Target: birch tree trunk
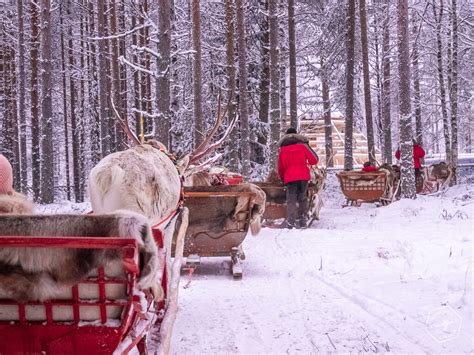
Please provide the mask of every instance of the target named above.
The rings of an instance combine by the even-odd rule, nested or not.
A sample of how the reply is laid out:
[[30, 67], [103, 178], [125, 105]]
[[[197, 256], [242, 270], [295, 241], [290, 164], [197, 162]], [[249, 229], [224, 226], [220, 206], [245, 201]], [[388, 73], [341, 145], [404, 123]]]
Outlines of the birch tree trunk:
[[346, 106], [345, 129], [344, 163], [344, 170], [353, 170], [353, 122], [354, 100], [354, 53], [355, 31], [355, 2], [351, 0], [348, 0], [347, 12], [346, 41]]
[[415, 199], [416, 195], [415, 178], [413, 164], [413, 145], [412, 140], [413, 136], [411, 120], [412, 119], [411, 110], [410, 83], [410, 66], [409, 37], [408, 22], [409, 18], [408, 11], [408, 0], [398, 0], [398, 62], [399, 84], [399, 105], [400, 115], [401, 167], [401, 197]]
[[271, 108], [270, 115], [271, 119], [270, 140], [270, 169], [275, 169], [279, 150], [278, 143], [280, 139], [281, 123], [280, 100], [280, 85], [279, 44], [279, 29], [278, 16], [279, 0], [269, 0], [269, 6], [268, 10], [269, 16], [269, 31], [270, 79], [270, 98]]
[[295, 27], [294, 0], [288, 0], [288, 27], [289, 59], [290, 81], [290, 123], [291, 127], [298, 128], [297, 105], [297, 93], [296, 52], [296, 40]]
[[247, 78], [247, 67], [246, 44], [245, 24], [244, 5], [244, 0], [236, 0], [236, 4], [238, 47], [239, 79], [239, 110], [241, 126], [240, 127], [240, 135], [242, 170], [242, 174], [247, 177], [250, 172], [250, 153], [249, 130], [248, 107]]
[[159, 6], [160, 10], [158, 13], [158, 50], [159, 56], [157, 60], [157, 72], [158, 76], [156, 80], [157, 98], [157, 103], [158, 115], [155, 120], [155, 126], [157, 129], [158, 139], [168, 147], [171, 148], [170, 134], [171, 126], [171, 119], [172, 115], [170, 106], [171, 92], [170, 76], [171, 72], [171, 59], [170, 55], [171, 47], [171, 7], [170, 0], [159, 0]]
[[41, 195], [43, 203], [50, 203], [54, 202], [54, 165], [53, 134], [53, 120], [52, 97], [52, 48], [51, 25], [51, 15], [50, 17], [51, 5], [50, 0], [41, 0], [41, 16], [42, 34], [41, 38], [42, 68], [42, 102], [41, 106], [42, 116], [42, 157]]
[[[225, 0], [226, 24], [226, 68], [228, 84], [228, 100], [229, 104], [228, 111], [228, 122], [230, 123], [237, 113], [236, 102], [236, 73], [234, 47], [235, 25], [235, 5], [233, 0]], [[237, 171], [239, 166], [239, 152], [240, 148], [238, 134], [237, 125], [235, 126], [230, 136], [230, 158], [229, 164], [231, 171]]]
[[383, 99], [383, 132], [384, 140], [383, 138], [384, 163], [392, 165], [392, 145], [391, 122], [391, 75], [390, 52], [390, 33], [389, 29], [390, 9], [390, 1], [387, 0], [385, 6], [385, 13], [383, 27], [383, 83], [382, 87]]
[[24, 27], [23, 0], [17, 0], [18, 22], [18, 100], [19, 106], [18, 110], [19, 114], [19, 131], [20, 151], [20, 155], [18, 158], [20, 162], [20, 191], [26, 192], [26, 189], [28, 185], [28, 177], [27, 146], [26, 142], [27, 138], [26, 133], [26, 103], [25, 97], [26, 93], [25, 72], [25, 43], [24, 36], [25, 32]]
[[194, 102], [194, 145], [197, 146], [202, 142], [204, 133], [203, 131], [204, 127], [202, 107], [202, 82], [201, 39], [201, 23], [200, 0], [192, 0], [192, 34], [194, 54], [193, 69], [194, 76], [193, 80]]
[[31, 70], [30, 91], [31, 117], [32, 152], [32, 183], [34, 199], [38, 201], [40, 200], [41, 187], [41, 170], [40, 157], [41, 133], [39, 121], [39, 82], [38, 77], [39, 65], [38, 61], [39, 57], [39, 11], [36, 3], [32, 2], [30, 4], [30, 18], [31, 24], [30, 29], [31, 33], [30, 42], [30, 66]]
[[368, 151], [368, 158], [370, 162], [375, 163], [375, 145], [373, 125], [372, 108], [371, 98], [369, 65], [368, 52], [367, 26], [366, 9], [366, 5], [365, 0], [359, 0], [360, 20], [361, 39], [362, 49], [362, 60], [363, 68], [364, 88], [365, 110], [367, 131]]

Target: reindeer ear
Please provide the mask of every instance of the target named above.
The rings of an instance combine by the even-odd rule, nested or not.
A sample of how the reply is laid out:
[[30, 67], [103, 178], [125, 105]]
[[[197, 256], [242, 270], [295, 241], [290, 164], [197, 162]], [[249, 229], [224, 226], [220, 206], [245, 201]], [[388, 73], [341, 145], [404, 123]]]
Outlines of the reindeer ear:
[[189, 164], [190, 158], [189, 154], [185, 156], [177, 162], [176, 166], [180, 175], [183, 175]]

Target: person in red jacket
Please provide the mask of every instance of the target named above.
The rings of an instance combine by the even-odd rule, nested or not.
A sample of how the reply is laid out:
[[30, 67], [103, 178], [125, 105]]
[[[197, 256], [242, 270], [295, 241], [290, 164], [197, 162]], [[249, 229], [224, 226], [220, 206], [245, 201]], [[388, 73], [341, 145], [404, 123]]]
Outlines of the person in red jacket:
[[316, 165], [318, 161], [318, 155], [310, 148], [308, 139], [305, 136], [298, 134], [295, 128], [289, 128], [280, 142], [280, 151], [278, 161], [278, 172], [281, 179], [287, 187], [287, 227], [290, 229], [294, 227], [298, 218], [298, 227], [303, 227], [307, 225], [307, 219], [308, 201], [307, 194], [308, 182], [311, 178], [308, 165]]
[[369, 161], [368, 161], [363, 164], [362, 172], [373, 172], [378, 171], [378, 169], [374, 164]]
[[[413, 143], [413, 155], [415, 172], [415, 176], [419, 176], [421, 173], [421, 159], [425, 156], [425, 152], [423, 148], [414, 140]], [[395, 154], [396, 159], [399, 160], [401, 156], [400, 149], [398, 148]]]

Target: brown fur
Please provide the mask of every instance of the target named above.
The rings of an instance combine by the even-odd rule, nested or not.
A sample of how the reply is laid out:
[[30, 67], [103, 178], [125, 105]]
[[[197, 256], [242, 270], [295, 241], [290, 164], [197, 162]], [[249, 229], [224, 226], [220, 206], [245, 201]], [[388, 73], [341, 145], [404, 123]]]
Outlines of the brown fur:
[[[100, 265], [122, 260], [122, 253], [116, 249], [94, 249], [30, 248], [26, 247], [10, 248], [0, 248], [0, 298], [7, 298], [23, 300], [43, 300], [55, 297], [68, 287], [81, 281]], [[160, 268], [158, 256], [158, 251], [146, 218], [137, 214], [126, 211], [119, 211], [113, 215], [30, 215], [24, 216], [10, 215], [0, 217], [0, 229], [3, 235], [18, 236], [46, 236], [55, 237], [68, 236], [113, 237], [132, 238], [136, 240], [140, 251], [140, 257], [143, 263], [138, 284], [139, 288], [146, 288], [155, 287]]]
[[278, 173], [276, 170], [270, 170], [265, 180], [265, 182], [276, 185], [282, 185], [282, 182]]
[[0, 194], [0, 214], [32, 214], [34, 210], [34, 205], [28, 200], [26, 196], [25, 196], [15, 191], [9, 194]]

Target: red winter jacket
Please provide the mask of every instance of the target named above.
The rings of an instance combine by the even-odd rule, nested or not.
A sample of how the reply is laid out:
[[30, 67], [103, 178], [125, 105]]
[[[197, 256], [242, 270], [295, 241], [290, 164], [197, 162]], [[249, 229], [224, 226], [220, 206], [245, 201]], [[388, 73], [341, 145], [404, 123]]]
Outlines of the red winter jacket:
[[311, 180], [310, 171], [307, 164], [316, 165], [318, 160], [312, 152], [311, 153], [305, 144], [292, 144], [280, 148], [280, 151], [278, 163], [278, 170], [281, 180], [286, 184], [290, 182], [302, 180], [307, 181]]
[[[419, 145], [415, 144], [413, 147], [414, 169], [415, 168], [416, 169], [421, 168], [421, 159], [425, 156], [425, 152], [423, 148]], [[395, 156], [397, 160], [400, 160], [400, 155], [401, 157], [400, 150], [401, 149], [397, 149]]]
[[378, 171], [378, 168], [374, 166], [370, 165], [369, 166], [363, 167], [362, 170], [364, 172], [371, 172]]

